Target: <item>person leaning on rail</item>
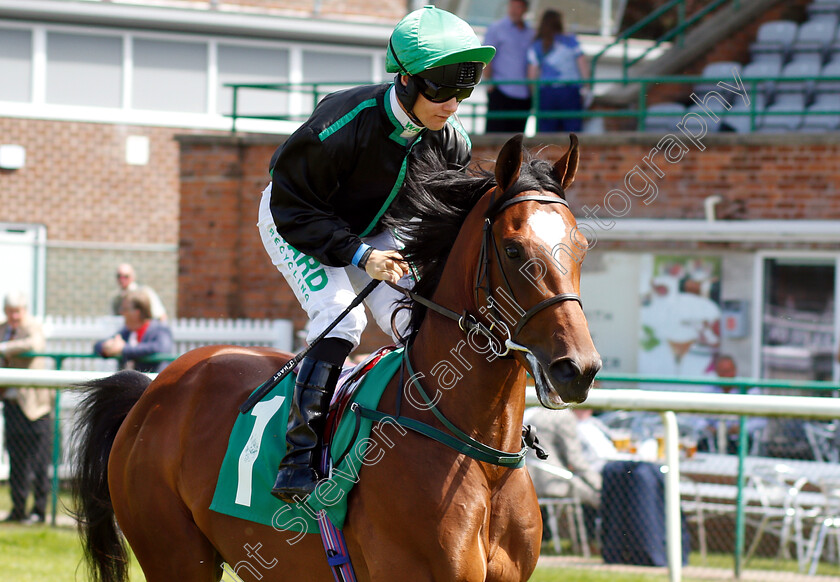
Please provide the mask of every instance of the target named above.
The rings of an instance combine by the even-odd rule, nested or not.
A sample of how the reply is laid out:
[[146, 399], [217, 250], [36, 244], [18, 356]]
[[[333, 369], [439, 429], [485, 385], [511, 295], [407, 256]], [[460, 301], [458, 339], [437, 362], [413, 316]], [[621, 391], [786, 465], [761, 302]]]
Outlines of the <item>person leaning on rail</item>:
[[[3, 401], [4, 435], [10, 462], [9, 478], [12, 509], [5, 522], [44, 522], [46, 518], [46, 507], [49, 490], [49, 467], [52, 453], [53, 435], [53, 412], [55, 401], [55, 390], [47, 388], [8, 387], [0, 389], [0, 397]], [[28, 303], [26, 295], [20, 292], [11, 292], [4, 298], [5, 323], [0, 324], [0, 367], [38, 369], [45, 368], [45, 359], [20, 356], [27, 352], [37, 352], [45, 350], [46, 341], [41, 324], [28, 314]], [[35, 499], [32, 513], [27, 513], [26, 506], [30, 491]]]
[[[260, 205], [258, 226], [264, 245], [275, 266], [283, 274], [310, 318], [308, 342], [319, 335], [352, 301], [356, 293], [374, 279], [409, 285], [408, 269], [390, 232], [382, 228], [380, 220], [387, 212], [399, 212], [401, 188], [407, 172], [412, 172], [411, 156], [431, 154], [445, 160], [450, 168], [463, 171], [470, 162], [471, 143], [455, 114], [461, 101], [470, 96], [496, 49], [482, 45], [470, 25], [451, 13], [428, 5], [407, 15], [396, 26], [386, 47], [386, 70], [397, 75], [392, 83], [358, 87], [328, 95], [317, 106], [308, 120], [272, 155], [270, 170], [272, 181], [264, 191]], [[290, 410], [286, 449], [272, 493], [286, 502], [304, 498], [314, 490], [320, 475], [316, 467], [326, 413], [343, 361], [358, 344], [367, 320], [360, 305], [338, 324], [301, 362]], [[408, 316], [401, 310], [392, 331], [391, 315], [400, 293], [382, 284], [365, 299], [379, 326], [396, 339], [406, 329]]]

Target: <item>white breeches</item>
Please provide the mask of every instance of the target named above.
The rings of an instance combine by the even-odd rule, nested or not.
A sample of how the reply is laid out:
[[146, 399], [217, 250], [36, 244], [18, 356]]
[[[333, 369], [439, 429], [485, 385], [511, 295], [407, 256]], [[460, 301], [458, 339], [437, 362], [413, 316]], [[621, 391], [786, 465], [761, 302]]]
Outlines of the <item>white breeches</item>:
[[[270, 210], [271, 184], [263, 192], [259, 209], [258, 227], [263, 244], [273, 263], [287, 281], [310, 320], [307, 338], [308, 343], [316, 337], [352, 302], [355, 297], [372, 279], [359, 268], [351, 265], [346, 267], [333, 267], [322, 264], [317, 260], [298, 251], [284, 240], [277, 232]], [[396, 306], [395, 302], [404, 296], [385, 284], [381, 284], [364, 300], [379, 327], [396, 341], [398, 337], [391, 328], [391, 316]], [[358, 346], [367, 321], [363, 305], [358, 305], [327, 335], [351, 342], [354, 349]], [[364, 242], [379, 250], [390, 250], [398, 248], [398, 244], [389, 231], [363, 238]], [[394, 323], [398, 334], [406, 334], [409, 322], [409, 310], [399, 310]], [[399, 283], [403, 287], [413, 287], [413, 281], [410, 276], [404, 276]]]

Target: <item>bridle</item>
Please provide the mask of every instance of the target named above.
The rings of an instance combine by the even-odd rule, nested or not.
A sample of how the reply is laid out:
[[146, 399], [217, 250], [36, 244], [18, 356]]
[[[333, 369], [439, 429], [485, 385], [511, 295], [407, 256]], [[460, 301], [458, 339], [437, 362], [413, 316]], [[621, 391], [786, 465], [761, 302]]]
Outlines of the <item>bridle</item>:
[[[559, 195], [513, 195], [508, 197], [504, 194], [496, 201], [494, 191], [492, 200], [485, 216], [474, 291], [476, 305], [480, 305], [479, 292], [483, 292], [490, 312], [490, 328], [485, 325], [466, 310], [461, 314], [442, 306], [403, 287], [391, 285], [414, 301], [435, 312], [457, 322], [461, 330], [468, 334], [476, 332], [488, 338], [491, 347], [500, 346], [492, 353], [497, 357], [508, 357], [511, 350], [531, 353], [529, 349], [513, 341], [533, 317], [547, 308], [566, 301], [576, 301], [582, 306], [582, 301], [578, 293], [561, 293], [541, 301], [524, 312], [514, 326], [512, 333], [498, 311], [497, 306], [499, 302], [490, 285], [490, 262], [491, 252], [496, 257], [506, 292], [516, 305], [515, 296], [504, 266], [492, 229], [495, 219], [506, 209], [521, 202], [533, 201], [551, 204], [562, 204], [568, 208], [568, 202]], [[494, 331], [498, 327], [504, 328], [506, 339], [500, 340]], [[484, 314], [488, 309], [481, 306], [480, 311]]]
[[[388, 414], [355, 402], [349, 407], [355, 413], [357, 431], [363, 417], [378, 423], [387, 419], [426, 436], [474, 459], [509, 468], [519, 468], [523, 466], [528, 448], [537, 448], [536, 442], [523, 431], [523, 447], [517, 452], [513, 453], [493, 448], [478, 441], [449, 421], [437, 408], [434, 402], [425, 391], [413, 369], [408, 355], [411, 341], [409, 337], [403, 353], [403, 369], [399, 385], [406, 386], [403, 375], [408, 374], [408, 380], [420, 395], [425, 406], [449, 432], [443, 431], [424, 422], [402, 415], [401, 410], [403, 390], [398, 390], [394, 414]], [[575, 293], [562, 293], [541, 301], [523, 313], [516, 325], [512, 334], [495, 312], [491, 326], [487, 327], [466, 310], [461, 314], [440, 305], [400, 286], [388, 283], [414, 301], [437, 313], [457, 322], [461, 330], [468, 334], [476, 331], [487, 337], [491, 345], [504, 346], [504, 352], [500, 349], [493, 354], [498, 357], [507, 357], [511, 350], [523, 351], [536, 383], [544, 382], [537, 359], [526, 347], [512, 341], [534, 316], [552, 305], [567, 301], [576, 301], [583, 306], [579, 295]], [[510, 283], [504, 268], [492, 230], [493, 222], [503, 210], [519, 202], [534, 201], [542, 203], [560, 203], [568, 207], [568, 203], [560, 196], [512, 194], [508, 199], [493, 200], [485, 217], [483, 236], [475, 285], [475, 301], [478, 306], [479, 290], [484, 293], [490, 308], [494, 309], [495, 297], [489, 284], [489, 264], [491, 252], [497, 257], [504, 282], [511, 299], [515, 301]], [[498, 324], [505, 327], [507, 337], [502, 343], [493, 332]]]

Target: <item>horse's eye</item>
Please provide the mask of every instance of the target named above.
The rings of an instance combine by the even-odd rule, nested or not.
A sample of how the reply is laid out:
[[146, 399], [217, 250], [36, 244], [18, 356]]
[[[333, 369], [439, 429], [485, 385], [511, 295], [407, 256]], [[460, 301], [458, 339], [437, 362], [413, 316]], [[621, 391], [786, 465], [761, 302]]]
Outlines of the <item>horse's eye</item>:
[[508, 258], [515, 259], [515, 258], [519, 258], [520, 254], [519, 250], [517, 247], [513, 246], [509, 246], [505, 248], [505, 252]]

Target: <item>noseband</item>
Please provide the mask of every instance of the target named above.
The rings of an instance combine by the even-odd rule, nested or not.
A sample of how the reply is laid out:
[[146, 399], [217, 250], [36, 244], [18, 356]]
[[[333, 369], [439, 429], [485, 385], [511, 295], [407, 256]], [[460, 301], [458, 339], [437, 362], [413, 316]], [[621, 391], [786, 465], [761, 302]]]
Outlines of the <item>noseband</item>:
[[[568, 208], [568, 202], [559, 196], [535, 195], [520, 196], [515, 195], [494, 207], [495, 201], [491, 201], [490, 207], [484, 222], [482, 243], [479, 255], [475, 287], [475, 303], [479, 304], [478, 292], [483, 290], [489, 306], [491, 324], [489, 329], [466, 310], [460, 314], [431, 301], [403, 287], [389, 283], [394, 288], [407, 295], [410, 299], [439, 314], [458, 322], [460, 329], [466, 333], [476, 331], [489, 339], [491, 350], [497, 343], [505, 349], [492, 352], [498, 357], [508, 357], [511, 349], [530, 354], [530, 349], [513, 341], [532, 318], [545, 309], [555, 304], [567, 301], [576, 301], [582, 306], [582, 301], [578, 293], [561, 293], [543, 300], [525, 311], [516, 324], [512, 333], [501, 317], [496, 307], [498, 300], [494, 295], [489, 280], [490, 258], [490, 248], [496, 257], [509, 300], [520, 310], [505, 270], [492, 229], [493, 223], [502, 211], [515, 204], [528, 201], [553, 204], [562, 204]], [[507, 337], [502, 341], [494, 333], [495, 327], [503, 327]], [[481, 307], [480, 312], [485, 313], [487, 308]]]

